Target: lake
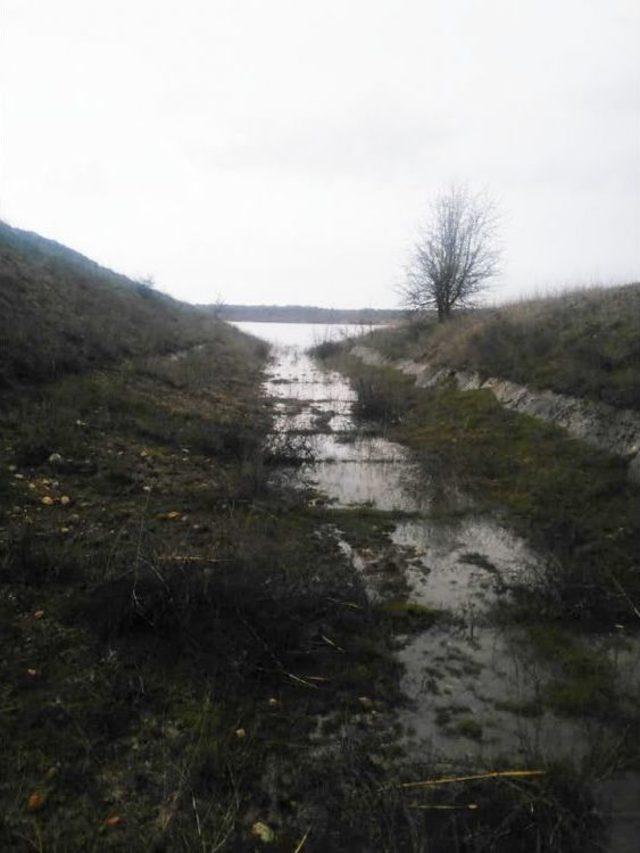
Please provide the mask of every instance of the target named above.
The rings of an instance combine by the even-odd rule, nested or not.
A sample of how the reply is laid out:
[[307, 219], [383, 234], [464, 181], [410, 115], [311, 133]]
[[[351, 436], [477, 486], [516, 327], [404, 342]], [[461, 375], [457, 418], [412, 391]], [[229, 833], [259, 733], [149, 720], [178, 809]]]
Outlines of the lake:
[[283, 346], [294, 346], [305, 349], [329, 340], [339, 340], [343, 338], [366, 333], [377, 326], [345, 324], [290, 323], [238, 321], [231, 324], [247, 333], [263, 339], [272, 344]]

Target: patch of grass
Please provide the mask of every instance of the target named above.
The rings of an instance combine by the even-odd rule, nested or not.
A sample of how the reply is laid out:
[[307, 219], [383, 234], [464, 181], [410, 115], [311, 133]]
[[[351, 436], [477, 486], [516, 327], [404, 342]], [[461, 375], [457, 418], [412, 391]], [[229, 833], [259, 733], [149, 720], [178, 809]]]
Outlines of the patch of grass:
[[526, 700], [522, 701], [512, 700], [505, 700], [494, 703], [497, 710], [506, 711], [515, 715], [527, 718], [539, 717], [543, 712], [543, 705], [540, 701], [534, 700]]
[[335, 356], [340, 352], [344, 345], [344, 341], [340, 341], [326, 340], [312, 347], [309, 351], [310, 354], [315, 357], [323, 360]]
[[455, 722], [454, 729], [455, 733], [460, 736], [479, 742], [482, 740], [483, 734], [483, 728], [481, 724], [476, 721], [473, 717], [465, 717]]
[[394, 631], [402, 633], [422, 632], [430, 628], [443, 618], [444, 611], [406, 600], [392, 600], [385, 602], [379, 606], [379, 611], [392, 622]]
[[387, 542], [389, 535], [398, 521], [404, 518], [413, 517], [413, 514], [400, 512], [389, 512], [366, 506], [356, 506], [352, 508], [340, 508], [328, 506], [316, 509], [312, 513], [323, 523], [333, 524], [340, 529], [349, 543], [355, 547], [366, 547], [371, 544]]
[[380, 423], [385, 427], [400, 423], [407, 408], [408, 397], [411, 397], [412, 381], [406, 377], [404, 382], [398, 380], [398, 374], [390, 368], [371, 368], [373, 369], [359, 371], [353, 382], [357, 396], [357, 400], [354, 406], [354, 415], [363, 420], [372, 420]]
[[436, 708], [436, 723], [438, 726], [445, 727], [450, 725], [455, 718], [461, 714], [465, 714], [470, 711], [469, 706], [452, 703], [445, 706], [440, 706]]

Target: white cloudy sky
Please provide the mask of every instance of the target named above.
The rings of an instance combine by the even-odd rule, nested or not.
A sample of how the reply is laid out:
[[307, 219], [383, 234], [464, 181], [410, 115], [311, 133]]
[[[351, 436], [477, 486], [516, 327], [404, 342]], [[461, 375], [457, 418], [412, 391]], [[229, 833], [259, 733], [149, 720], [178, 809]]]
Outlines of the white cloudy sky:
[[636, 0], [173, 0], [0, 0], [1, 53], [0, 216], [14, 225], [40, 231], [130, 275], [153, 274], [160, 288], [190, 301], [289, 302], [339, 306], [392, 305], [416, 226], [432, 194], [452, 180], [488, 188], [503, 206], [506, 261], [496, 299], [570, 283], [640, 279], [640, 2]]

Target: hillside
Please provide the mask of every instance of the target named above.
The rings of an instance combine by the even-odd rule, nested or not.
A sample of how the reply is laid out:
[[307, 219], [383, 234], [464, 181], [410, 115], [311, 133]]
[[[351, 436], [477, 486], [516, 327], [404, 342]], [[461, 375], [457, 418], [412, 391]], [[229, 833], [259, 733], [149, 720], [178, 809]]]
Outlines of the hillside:
[[103, 267], [65, 246], [38, 235], [0, 224], [0, 387], [16, 383], [45, 381], [127, 357], [185, 349], [208, 338], [217, 327], [210, 316]]
[[[54, 243], [6, 227], [3, 231], [3, 389], [0, 415], [0, 683], [0, 850], [159, 850], [406, 851], [424, 838], [435, 852], [454, 850], [460, 838], [481, 839], [485, 849], [529, 853], [554, 833], [550, 851], [584, 851], [597, 830], [590, 779], [580, 769], [519, 748], [522, 720], [552, 715], [601, 724], [609, 740], [636, 761], [637, 699], [607, 657], [565, 624], [625, 628], [637, 615], [638, 498], [615, 461], [580, 447], [552, 429], [503, 410], [483, 392], [420, 391], [398, 371], [354, 365], [355, 420], [344, 416], [345, 389], [334, 373], [309, 365], [303, 352], [269, 354], [267, 345], [219, 320], [146, 289]], [[393, 536], [411, 528], [452, 545], [443, 562], [464, 580], [465, 566], [484, 572], [473, 604], [501, 595], [500, 625], [518, 624], [504, 647], [523, 655], [523, 672], [536, 665], [536, 695], [524, 705], [519, 691], [487, 695], [484, 719], [457, 697], [482, 694], [494, 679], [474, 657], [485, 613], [443, 605], [439, 593], [417, 600], [408, 583], [426, 552]], [[510, 523], [552, 555], [532, 587], [513, 586], [513, 602], [475, 527], [461, 554], [459, 523], [473, 507], [509, 513]], [[381, 436], [412, 447], [430, 490], [441, 476], [467, 484], [474, 503], [450, 503], [444, 490], [428, 511], [384, 509], [388, 491], [415, 489], [402, 455], [378, 465]], [[419, 684], [426, 684], [430, 730], [446, 742], [443, 758], [420, 748], [410, 756], [397, 719], [410, 706], [403, 647], [420, 641]], [[365, 479], [377, 465], [380, 507], [370, 501], [336, 505], [331, 476], [317, 491], [305, 472], [332, 468], [340, 483], [352, 482], [352, 467], [336, 461], [359, 452]], [[437, 340], [440, 329], [413, 328], [375, 333], [382, 341], [408, 351]], [[493, 734], [504, 720], [517, 729], [514, 753], [494, 763]], [[560, 667], [538, 671], [538, 657], [558, 657]], [[443, 770], [460, 778], [439, 789]], [[439, 571], [428, 556], [423, 580]], [[461, 627], [470, 641], [459, 651]]]
[[405, 312], [399, 310], [366, 308], [360, 309], [339, 309], [294, 305], [222, 305], [220, 306], [201, 306], [223, 319], [236, 321], [307, 323], [345, 323], [371, 325], [395, 322], [404, 317]]
[[[308, 814], [313, 814], [316, 849], [351, 850], [364, 832], [372, 850], [383, 821], [371, 821], [369, 801], [355, 802], [369, 753], [368, 728], [357, 733], [356, 757], [333, 755], [331, 729], [318, 741], [316, 721], [337, 712], [356, 723], [374, 681], [389, 702], [396, 692], [396, 668], [389, 656], [390, 629], [383, 613], [371, 613], [360, 577], [339, 546], [330, 511], [308, 504], [308, 493], [272, 475], [309, 458], [304, 436], [273, 435], [273, 412], [263, 390], [268, 346], [216, 319], [146, 290], [49, 241], [4, 227], [2, 233], [3, 388], [0, 421], [0, 634], [4, 651], [0, 665], [0, 850], [255, 850], [261, 836], [282, 836], [278, 849], [293, 850], [309, 831]], [[269, 767], [277, 768], [277, 811], [268, 805], [274, 789]], [[380, 769], [371, 790], [382, 790], [386, 771]], [[332, 844], [335, 826], [344, 843]], [[343, 802], [355, 803], [336, 819]]]
[[461, 315], [444, 324], [431, 321], [373, 333], [370, 342], [393, 358], [409, 358], [455, 368], [476, 370], [484, 376], [496, 376], [538, 389], [550, 389], [560, 393], [607, 403], [621, 408], [640, 409], [640, 283], [606, 289], [576, 290], [554, 297], [519, 302], [496, 308]]

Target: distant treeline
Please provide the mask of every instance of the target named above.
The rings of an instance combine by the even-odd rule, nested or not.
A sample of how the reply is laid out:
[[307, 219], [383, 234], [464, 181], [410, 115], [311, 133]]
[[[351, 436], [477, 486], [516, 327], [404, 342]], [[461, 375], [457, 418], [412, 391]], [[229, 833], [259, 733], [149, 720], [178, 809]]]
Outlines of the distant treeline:
[[287, 305], [283, 306], [273, 305], [226, 305], [204, 306], [225, 320], [238, 321], [308, 323], [340, 323], [363, 324], [380, 324], [399, 320], [404, 316], [404, 312], [399, 310], [366, 308], [360, 309], [334, 309], [309, 306]]

